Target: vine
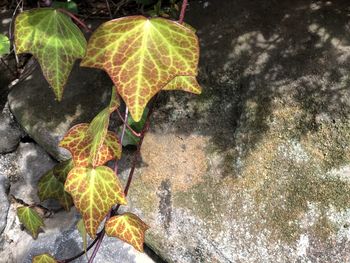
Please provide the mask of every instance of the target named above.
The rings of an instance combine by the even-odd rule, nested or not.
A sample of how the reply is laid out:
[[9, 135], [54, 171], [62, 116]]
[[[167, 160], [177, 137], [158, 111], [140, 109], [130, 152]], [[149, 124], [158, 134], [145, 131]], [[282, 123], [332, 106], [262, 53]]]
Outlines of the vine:
[[[200, 94], [201, 89], [196, 80], [199, 52], [198, 38], [191, 27], [183, 23], [188, 2], [183, 0], [179, 20], [175, 21], [159, 17], [149, 18], [142, 16], [130, 16], [111, 20], [103, 24], [93, 32], [88, 42], [74, 21], [85, 29], [89, 30], [83, 22], [67, 10], [51, 8], [41, 8], [24, 11], [17, 16], [14, 25], [14, 44], [17, 54], [30, 53], [37, 59], [45, 76], [58, 100], [64, 99], [64, 88], [75, 60], [82, 59], [80, 66], [102, 69], [108, 73], [114, 84], [109, 105], [105, 108], [89, 123], [81, 123], [72, 127], [60, 142], [60, 146], [70, 151], [72, 158], [59, 164], [42, 176], [38, 185], [38, 195], [41, 201], [49, 199], [57, 199], [63, 208], [68, 211], [74, 204], [84, 220], [79, 222], [79, 230], [94, 239], [89, 246], [84, 239], [84, 250], [67, 259], [56, 259], [46, 253], [34, 257], [32, 262], [67, 263], [80, 257], [93, 248], [89, 263], [93, 261], [100, 247], [105, 235], [118, 238], [142, 252], [145, 234], [149, 226], [133, 213], [126, 212], [121, 215], [118, 211], [121, 205], [126, 205], [128, 192], [131, 185], [145, 135], [149, 129], [151, 117], [155, 107], [155, 102], [160, 90], [180, 90]], [[19, 219], [35, 239], [43, 225], [42, 219], [31, 205], [21, 205], [17, 210]], [[118, 162], [122, 154], [122, 146], [131, 142], [136, 146], [129, 174], [124, 189], [118, 178]], [[119, 138], [115, 132], [108, 130], [110, 115], [115, 111], [123, 122]], [[124, 117], [119, 110], [121, 97], [126, 106]], [[106, 165], [107, 161], [115, 160], [114, 170]], [[104, 225], [101, 231], [96, 231], [104, 220]], [[124, 142], [127, 136], [130, 142]]]

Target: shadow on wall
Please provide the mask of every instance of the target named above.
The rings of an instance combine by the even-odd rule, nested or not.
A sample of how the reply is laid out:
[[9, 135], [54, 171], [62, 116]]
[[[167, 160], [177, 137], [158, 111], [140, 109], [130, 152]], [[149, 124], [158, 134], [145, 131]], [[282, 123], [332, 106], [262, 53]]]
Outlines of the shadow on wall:
[[[233, 150], [237, 145], [237, 129], [244, 129], [245, 137], [243, 142], [253, 149], [269, 129], [273, 121], [276, 102], [300, 108], [303, 112], [293, 121], [297, 124], [293, 135], [298, 137], [308, 132], [318, 131], [317, 119], [324, 118], [332, 120], [349, 117], [350, 111], [349, 91], [350, 41], [350, 3], [346, 1], [306, 1], [302, 0], [268, 1], [261, 0], [251, 1], [240, 0], [222, 1], [192, 1], [186, 18], [188, 23], [195, 27], [199, 36], [201, 45], [201, 54], [199, 78], [204, 93], [197, 97], [190, 95], [184, 96], [182, 92], [175, 94], [162, 94], [161, 109], [158, 116], [162, 121], [161, 128], [166, 128], [166, 123], [176, 122], [178, 133], [190, 133], [194, 131], [211, 136], [214, 147], [220, 151]], [[180, 114], [185, 109], [188, 115]], [[251, 105], [255, 105], [253, 111]]]

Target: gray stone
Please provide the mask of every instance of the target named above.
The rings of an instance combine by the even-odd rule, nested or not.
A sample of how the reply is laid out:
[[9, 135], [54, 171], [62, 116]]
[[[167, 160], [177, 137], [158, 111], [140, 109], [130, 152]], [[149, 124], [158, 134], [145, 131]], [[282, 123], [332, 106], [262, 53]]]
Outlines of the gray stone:
[[40, 146], [34, 143], [21, 143], [17, 149], [15, 153], [14, 151], [15, 158], [13, 161], [12, 165], [8, 165], [16, 172], [11, 174], [9, 178], [11, 182], [11, 186], [10, 193], [11, 194], [29, 204], [40, 203], [37, 194], [37, 184], [42, 175], [53, 167], [56, 163]]
[[2, 233], [6, 225], [7, 221], [7, 214], [9, 207], [9, 201], [7, 196], [7, 192], [9, 187], [9, 185], [7, 177], [0, 173], [0, 234]]
[[[45, 226], [35, 241], [26, 231], [22, 231], [15, 211], [15, 206], [12, 205], [8, 217], [8, 224], [2, 236], [2, 245], [0, 251], [0, 258], [5, 260], [0, 262], [13, 263], [21, 262], [26, 263], [32, 262], [32, 258], [39, 254], [48, 253], [58, 259], [66, 259], [71, 257], [83, 250], [83, 242], [76, 227], [79, 217], [77, 213], [73, 208], [71, 212], [59, 212], [44, 220]], [[103, 242], [97, 255], [94, 262], [99, 263], [111, 263], [115, 262], [136, 263], [140, 262], [145, 263], [151, 263], [155, 262], [145, 254], [137, 251], [130, 246], [125, 244], [121, 241], [114, 238], [110, 238], [106, 237]], [[87, 262], [86, 257], [83, 256], [73, 262], [78, 263]], [[90, 256], [92, 251], [87, 254]]]
[[13, 117], [7, 106], [6, 104], [0, 116], [0, 154], [7, 153], [12, 151], [16, 149], [21, 139], [24, 135], [24, 133]]
[[58, 147], [59, 142], [70, 127], [78, 123], [88, 122], [109, 102], [112, 83], [107, 75], [103, 72], [95, 69], [81, 68], [76, 64], [71, 74], [65, 88], [62, 101], [58, 102], [55, 98], [53, 92], [44, 78], [38, 66], [29, 77], [12, 88], [8, 98], [10, 108], [17, 120], [28, 134], [32, 138], [49, 153], [58, 160], [62, 160], [70, 158], [69, 152], [62, 148]]
[[[142, 162], [138, 168], [128, 195], [128, 206], [152, 227], [146, 233], [146, 243], [169, 262], [348, 262], [350, 257], [350, 120], [349, 58], [350, 44], [348, 37], [347, 1], [246, 1], [242, 0], [222, 1], [191, 1], [185, 20], [197, 29], [201, 44], [201, 56], [199, 78], [204, 93], [198, 97], [180, 92], [163, 93], [153, 117], [151, 127], [142, 147]], [[125, 181], [129, 169], [125, 163], [120, 165], [120, 175]]]

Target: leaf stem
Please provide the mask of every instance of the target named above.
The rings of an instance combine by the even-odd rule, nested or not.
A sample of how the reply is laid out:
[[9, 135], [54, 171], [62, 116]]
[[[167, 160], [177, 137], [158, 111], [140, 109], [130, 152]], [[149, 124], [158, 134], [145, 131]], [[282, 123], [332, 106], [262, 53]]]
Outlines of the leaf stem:
[[77, 22], [80, 25], [86, 30], [84, 31], [91, 32], [91, 29], [81, 20], [80, 19], [70, 12], [64, 9], [60, 8], [57, 9], [57, 10], [67, 15]]
[[189, 0], [183, 0], [180, 14], [178, 22], [181, 24], [183, 23], [185, 15], [187, 5], [188, 1]]
[[117, 111], [119, 117], [126, 126], [133, 134], [134, 135], [137, 137], [140, 137], [141, 135], [141, 133], [138, 133], [129, 126], [127, 122], [127, 114], [125, 118], [123, 118], [118, 108]]
[[[74, 256], [70, 258], [63, 260], [59, 260], [56, 262], [61, 263], [68, 263], [80, 257], [85, 254], [85, 251], [83, 251]], [[97, 236], [91, 244], [87, 247], [86, 252], [90, 250], [100, 238], [102, 234], [103, 231], [104, 233], [104, 230], [103, 230], [97, 234]]]
[[[91, 256], [88, 261], [88, 263], [92, 263], [99, 249], [104, 237], [105, 233], [104, 229], [100, 232], [101, 234], [101, 235], [95, 247]], [[121, 135], [120, 137], [120, 141], [121, 145], [122, 145], [125, 133], [127, 123], [124, 120], [124, 122]], [[116, 159], [114, 167], [115, 174], [117, 177], [118, 166], [118, 162]], [[125, 111], [125, 115], [124, 119], [127, 119], [128, 113], [128, 107], [126, 107]], [[107, 221], [111, 216], [112, 209], [108, 214], [106, 218]], [[122, 120], [123, 119], [121, 116], [119, 109], [117, 109], [117, 111]]]
[[[133, 177], [138, 159], [140, 155], [140, 152], [144, 137], [146, 133], [149, 129], [150, 123], [150, 118], [154, 110], [155, 102], [158, 97], [159, 92], [151, 103], [151, 106], [147, 115], [146, 119], [145, 124], [141, 132], [140, 139], [137, 146], [136, 152], [134, 153], [134, 157], [132, 162], [132, 166], [129, 173], [126, 185], [124, 189], [124, 193], [126, 197], [127, 196]], [[116, 215], [120, 205], [118, 204], [111, 212], [111, 216]]]

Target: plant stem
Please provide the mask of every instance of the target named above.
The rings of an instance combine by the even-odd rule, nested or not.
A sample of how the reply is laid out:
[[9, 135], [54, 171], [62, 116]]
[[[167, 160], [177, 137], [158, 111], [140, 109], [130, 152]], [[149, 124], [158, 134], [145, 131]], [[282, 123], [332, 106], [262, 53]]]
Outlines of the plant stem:
[[[102, 242], [105, 235], [105, 233], [104, 229], [101, 231], [101, 235], [96, 245], [90, 258], [89, 257], [88, 263], [92, 263], [95, 257], [96, 256]], [[121, 135], [120, 137], [120, 141], [121, 147], [122, 147], [127, 123], [124, 120], [124, 122]], [[119, 176], [117, 175], [118, 167], [118, 162], [116, 159], [114, 169], [115, 173], [115, 176]], [[126, 107], [125, 112], [124, 119], [127, 119], [128, 117], [128, 107]], [[110, 218], [112, 214], [112, 209], [108, 214], [106, 218], [106, 221]], [[119, 109], [118, 112], [120, 115]]]
[[73, 14], [70, 12], [64, 9], [61, 8], [57, 9], [57, 10], [67, 15], [77, 22], [80, 25], [88, 32], [91, 32], [91, 29], [89, 28], [88, 27], [85, 23]]
[[[78, 254], [70, 258], [63, 260], [58, 260], [58, 263], [68, 263], [80, 257], [85, 254], [85, 251], [83, 251]], [[97, 236], [91, 244], [87, 247], [86, 252], [90, 250], [100, 238], [100, 237], [102, 233], [102, 231], [98, 233]]]
[[[23, 2], [23, 0], [19, 2], [17, 2], [17, 5], [12, 15], [11, 21], [9, 27], [9, 39], [13, 39], [12, 29], [12, 25], [13, 25], [15, 19], [14, 19], [18, 9], [22, 10], [21, 9], [20, 7]], [[15, 56], [17, 72], [18, 74], [19, 64], [19, 59], [16, 51], [16, 47], [14, 43], [13, 44], [14, 56]], [[23, 7], [22, 8], [23, 10]]]
[[[132, 162], [132, 166], [129, 173], [126, 185], [124, 189], [124, 193], [126, 197], [127, 196], [133, 177], [138, 159], [140, 155], [140, 152], [144, 137], [149, 128], [150, 124], [150, 118], [154, 110], [154, 108], [155, 102], [158, 97], [159, 92], [151, 103], [151, 106], [149, 111], [147, 115], [145, 124], [141, 132], [140, 139], [137, 146], [136, 152], [134, 153], [134, 157]], [[116, 215], [120, 205], [118, 204], [111, 212], [111, 216]]]
[[122, 116], [118, 108], [117, 111], [119, 117], [126, 126], [133, 134], [134, 135], [137, 137], [140, 137], [141, 135], [141, 133], [138, 133], [129, 126], [127, 122], [127, 115], [124, 119]]
[[106, 0], [106, 3], [110, 18], [111, 19], [113, 19], [113, 17], [110, 7], [109, 2], [110, 1]]
[[[122, 133], [120, 139], [120, 143], [122, 148], [124, 136], [125, 134], [126, 126], [128, 125], [123, 119], [119, 110], [118, 108], [117, 111], [119, 116], [123, 121]], [[118, 166], [118, 162], [116, 159], [114, 167], [115, 174], [117, 177]], [[128, 117], [128, 107], [126, 107], [125, 112], [124, 120], [125, 119], [129, 118]]]
[[[147, 115], [145, 125], [141, 131], [140, 140], [137, 146], [137, 150], [134, 154], [134, 159], [133, 157], [132, 165], [124, 191], [125, 196], [127, 196], [133, 177], [133, 176], [139, 156], [144, 137], [149, 128], [150, 124], [150, 118], [153, 112], [154, 108], [155, 101], [158, 96], [155, 96], [157, 97], [153, 100], [152, 105]], [[104, 229], [103, 228], [101, 235], [93, 252], [88, 262], [88, 263], [92, 263], [98, 251], [104, 237], [105, 233]], [[106, 218], [107, 221], [111, 216], [112, 216], [116, 215], [120, 205], [118, 204], [115, 208], [110, 211]], [[126, 122], [124, 122], [123, 129], [123, 131], [121, 135], [121, 144], [123, 138], [126, 126]], [[128, 109], [127, 107], [126, 110], [125, 119], [127, 119]]]
[[178, 22], [181, 24], [183, 23], [185, 14], [188, 1], [189, 0], [183, 0], [180, 14]]

